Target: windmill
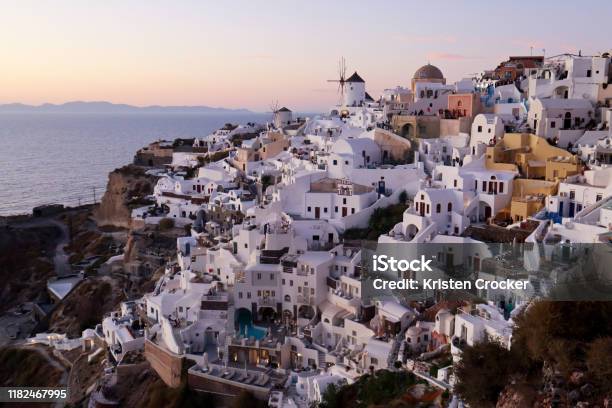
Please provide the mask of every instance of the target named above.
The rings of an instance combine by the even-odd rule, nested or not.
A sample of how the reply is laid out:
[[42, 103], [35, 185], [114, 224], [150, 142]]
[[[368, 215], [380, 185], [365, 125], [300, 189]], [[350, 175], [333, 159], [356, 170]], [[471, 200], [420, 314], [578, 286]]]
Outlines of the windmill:
[[270, 105], [270, 113], [272, 113], [272, 123], [274, 124], [276, 123], [277, 115], [278, 117], [279, 107], [278, 100], [274, 101], [272, 101]]
[[344, 57], [341, 57], [338, 63], [338, 67], [339, 79], [329, 80], [326, 81], [329, 82], [337, 82], [338, 84], [338, 92], [340, 95], [340, 106], [343, 102], [344, 96], [344, 88], [346, 80], [346, 65]]

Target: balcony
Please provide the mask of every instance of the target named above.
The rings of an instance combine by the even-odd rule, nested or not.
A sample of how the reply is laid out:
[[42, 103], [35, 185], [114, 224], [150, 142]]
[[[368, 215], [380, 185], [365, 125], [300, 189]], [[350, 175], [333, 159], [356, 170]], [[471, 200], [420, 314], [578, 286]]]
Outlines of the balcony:
[[285, 248], [281, 250], [262, 250], [260, 257], [260, 264], [280, 264], [281, 258], [288, 250], [288, 248]]
[[275, 298], [268, 297], [264, 297], [262, 298], [258, 298], [257, 303], [260, 306], [265, 306], [276, 307], [277, 302]]

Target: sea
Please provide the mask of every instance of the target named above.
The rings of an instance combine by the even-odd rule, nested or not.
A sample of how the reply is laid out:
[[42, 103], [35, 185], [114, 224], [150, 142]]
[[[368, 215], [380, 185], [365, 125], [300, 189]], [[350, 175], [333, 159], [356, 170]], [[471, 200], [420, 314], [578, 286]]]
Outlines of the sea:
[[31, 213], [32, 208], [40, 205], [57, 203], [71, 206], [99, 201], [105, 190], [108, 174], [116, 168], [131, 163], [137, 150], [151, 142], [162, 139], [203, 137], [227, 123], [242, 124], [249, 122], [264, 123], [271, 120], [270, 114], [248, 113], [132, 113], [111, 114], [59, 113], [0, 113], [0, 216]]

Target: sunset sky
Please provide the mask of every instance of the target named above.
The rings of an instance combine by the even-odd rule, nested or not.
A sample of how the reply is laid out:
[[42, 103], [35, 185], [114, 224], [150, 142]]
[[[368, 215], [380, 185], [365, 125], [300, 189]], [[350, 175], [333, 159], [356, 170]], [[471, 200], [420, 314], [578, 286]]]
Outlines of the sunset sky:
[[518, 1], [501, 3], [489, 1], [288, 1], [106, 1], [102, 2], [21, 0], [0, 3], [0, 103], [59, 103], [75, 100], [100, 100], [138, 105], [206, 105], [267, 111], [272, 100], [298, 111], [321, 111], [337, 101], [336, 86], [325, 81], [337, 77], [337, 63], [340, 56], [346, 57], [349, 74], [356, 69], [366, 81], [367, 90], [375, 97], [385, 88], [408, 84], [415, 70], [429, 61], [440, 68], [451, 83], [468, 74], [492, 68], [510, 55], [529, 55], [531, 45], [535, 54], [541, 54], [544, 47], [547, 56], [568, 52], [598, 53], [612, 48], [609, 26], [612, 15], [612, 1], [582, 1], [579, 8], [565, 7], [563, 1]]

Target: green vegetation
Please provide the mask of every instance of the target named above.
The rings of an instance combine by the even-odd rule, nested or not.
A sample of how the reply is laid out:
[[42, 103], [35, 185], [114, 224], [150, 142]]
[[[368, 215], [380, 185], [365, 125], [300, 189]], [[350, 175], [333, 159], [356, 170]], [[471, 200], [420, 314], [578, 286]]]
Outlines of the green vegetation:
[[168, 230], [173, 228], [175, 224], [173, 219], [171, 218], [165, 218], [159, 221], [159, 229], [163, 231]]
[[[402, 222], [403, 214], [407, 207], [407, 195], [404, 200], [406, 201], [383, 208], [378, 208], [375, 210], [370, 218], [367, 228], [355, 228], [347, 229], [344, 234], [344, 240], [377, 240], [379, 236], [388, 233], [397, 223]], [[400, 202], [402, 197], [400, 193]]]
[[361, 407], [365, 407], [373, 405], [383, 405], [403, 396], [408, 390], [410, 386], [417, 384], [414, 375], [405, 371], [393, 372], [385, 370], [381, 370], [373, 374], [368, 374], [361, 377], [353, 384], [346, 386], [340, 386], [330, 385], [323, 394], [322, 402], [319, 404], [319, 408], [337, 408], [349, 406]]
[[455, 391], [460, 394], [462, 398], [472, 406], [485, 407], [494, 407], [500, 393], [505, 387], [511, 375], [516, 369], [516, 356], [496, 342], [482, 342], [464, 350], [461, 360], [455, 367], [455, 374], [459, 380], [455, 387]]

